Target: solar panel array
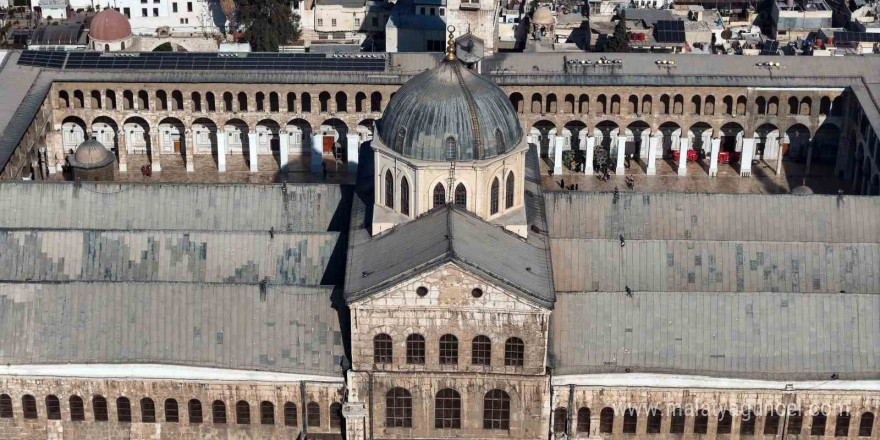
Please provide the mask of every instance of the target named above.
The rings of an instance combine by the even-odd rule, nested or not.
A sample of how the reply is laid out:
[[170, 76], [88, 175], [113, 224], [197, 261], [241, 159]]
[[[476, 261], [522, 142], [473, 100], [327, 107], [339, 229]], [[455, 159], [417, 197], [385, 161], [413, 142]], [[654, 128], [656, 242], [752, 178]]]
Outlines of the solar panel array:
[[761, 52], [761, 55], [778, 55], [779, 44], [778, 41], [772, 40], [768, 40], [764, 42]]
[[837, 31], [834, 34], [834, 40], [840, 42], [867, 42], [880, 43], [880, 33], [857, 32]]
[[294, 71], [380, 72], [385, 70], [386, 60], [384, 54], [355, 54], [335, 55], [299, 53], [181, 53], [155, 52], [133, 53], [69, 52], [24, 51], [19, 59], [19, 64], [42, 67], [72, 69], [103, 70], [162, 70], [211, 71], [237, 70]]
[[684, 22], [679, 20], [658, 20], [655, 27], [656, 33], [656, 38], [657, 42], [666, 43], [686, 43]]

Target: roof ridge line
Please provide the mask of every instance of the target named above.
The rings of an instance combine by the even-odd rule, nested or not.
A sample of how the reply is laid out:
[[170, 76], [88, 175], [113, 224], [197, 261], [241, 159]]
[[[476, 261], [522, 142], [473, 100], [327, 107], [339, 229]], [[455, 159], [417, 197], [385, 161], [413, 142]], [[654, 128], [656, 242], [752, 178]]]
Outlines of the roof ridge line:
[[477, 116], [476, 105], [472, 95], [465, 83], [460, 70], [462, 66], [456, 61], [448, 61], [446, 62], [454, 63], [452, 67], [458, 82], [463, 91], [464, 92], [472, 125], [472, 135], [474, 139], [474, 147], [473, 156], [474, 160], [482, 160], [483, 154], [480, 122]]

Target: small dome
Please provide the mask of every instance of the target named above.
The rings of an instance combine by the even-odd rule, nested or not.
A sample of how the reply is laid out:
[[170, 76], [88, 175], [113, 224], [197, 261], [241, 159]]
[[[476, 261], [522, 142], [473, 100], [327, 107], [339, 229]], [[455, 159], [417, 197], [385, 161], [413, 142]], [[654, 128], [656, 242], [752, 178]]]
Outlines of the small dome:
[[127, 39], [132, 35], [132, 31], [129, 21], [124, 15], [112, 8], [107, 8], [94, 16], [91, 21], [89, 35], [93, 40], [104, 41], [115, 41]]
[[813, 195], [814, 191], [809, 187], [805, 185], [801, 185], [791, 189], [790, 194], [793, 195], [803, 196], [806, 195]]
[[459, 160], [464, 161], [488, 159], [507, 153], [518, 147], [522, 138], [522, 131], [515, 111], [507, 95], [494, 83], [466, 69], [459, 61], [446, 59], [438, 66], [414, 77], [401, 87], [391, 100], [377, 124], [380, 138], [388, 148], [406, 157], [422, 160], [435, 161]]
[[542, 25], [550, 25], [556, 23], [552, 13], [548, 7], [544, 6], [540, 6], [533, 14], [531, 20], [532, 23]]
[[76, 168], [89, 169], [102, 167], [112, 163], [115, 159], [114, 155], [108, 150], [100, 142], [93, 138], [89, 138], [77, 147], [74, 154], [70, 159], [70, 165]]

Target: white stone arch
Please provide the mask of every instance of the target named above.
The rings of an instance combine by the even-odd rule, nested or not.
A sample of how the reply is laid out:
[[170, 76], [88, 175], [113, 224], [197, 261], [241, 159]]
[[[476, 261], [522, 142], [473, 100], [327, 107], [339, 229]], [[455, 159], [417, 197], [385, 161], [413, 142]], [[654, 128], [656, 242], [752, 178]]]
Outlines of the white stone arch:
[[149, 123], [142, 118], [135, 116], [126, 119], [123, 125], [124, 136], [126, 136], [126, 149], [128, 154], [147, 154], [151, 147], [150, 128]]
[[248, 153], [247, 148], [249, 140], [249, 127], [245, 121], [238, 119], [232, 119], [223, 124], [223, 132], [226, 137], [226, 143], [228, 154], [244, 154]]
[[280, 126], [276, 121], [269, 119], [264, 119], [257, 124], [255, 130], [256, 135], [257, 151], [258, 154], [270, 154], [280, 151]]
[[[162, 153], [176, 153], [174, 152], [184, 153], [184, 148], [185, 126], [179, 119], [173, 118], [165, 118], [158, 124], [159, 134], [159, 151]], [[175, 151], [176, 148], [180, 151]]]
[[65, 153], [72, 153], [78, 146], [84, 142], [86, 133], [86, 125], [84, 121], [77, 117], [71, 116], [64, 119], [62, 123], [62, 148]]
[[312, 133], [313, 132], [311, 124], [304, 119], [297, 118], [287, 122], [285, 128], [290, 139], [289, 142], [290, 154], [295, 156], [310, 155], [311, 151]]
[[199, 118], [194, 121], [192, 125], [194, 149], [194, 154], [217, 154], [218, 137], [217, 139], [219, 129], [216, 123], [212, 120], [208, 118]]
[[97, 140], [109, 150], [115, 151], [117, 147], [117, 134], [118, 130], [116, 121], [106, 116], [99, 116], [91, 123], [91, 136]]

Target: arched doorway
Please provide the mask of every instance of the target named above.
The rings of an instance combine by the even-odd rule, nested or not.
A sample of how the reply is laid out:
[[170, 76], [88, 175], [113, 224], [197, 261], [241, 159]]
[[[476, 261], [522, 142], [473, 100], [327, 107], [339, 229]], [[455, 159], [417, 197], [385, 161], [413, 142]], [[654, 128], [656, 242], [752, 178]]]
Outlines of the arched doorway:
[[126, 136], [126, 146], [128, 155], [148, 155], [152, 156], [153, 152], [152, 140], [150, 134], [150, 126], [145, 120], [139, 117], [131, 117], [124, 122], [123, 127], [124, 136]]
[[585, 148], [585, 145], [580, 145], [581, 134], [585, 132], [586, 128], [586, 123], [579, 121], [570, 121], [564, 125], [562, 135], [564, 138], [564, 150], [581, 150]]
[[839, 128], [833, 123], [826, 122], [819, 127], [813, 139], [814, 147], [813, 156], [813, 160], [817, 161], [824, 164], [831, 165], [836, 164], [838, 152], [841, 140], [841, 133]]
[[92, 123], [92, 137], [99, 141], [109, 150], [116, 151], [118, 146], [117, 136], [118, 130], [117, 123], [112, 119], [106, 116], [102, 116], [95, 119]]
[[698, 153], [698, 158], [703, 158], [708, 157], [711, 153], [711, 148], [712, 128], [708, 123], [702, 122], [697, 122], [690, 127], [688, 135], [689, 135], [691, 148]]
[[227, 154], [232, 155], [242, 155], [248, 164], [250, 159], [249, 142], [249, 126], [243, 120], [237, 119], [230, 119], [224, 126], [223, 130], [226, 140]]
[[86, 123], [81, 119], [74, 116], [69, 116], [62, 121], [62, 148], [64, 152], [72, 154], [79, 145], [85, 140], [86, 132]]
[[192, 125], [193, 139], [193, 150], [194, 154], [209, 154], [213, 156], [216, 162], [218, 139], [217, 141], [218, 128], [214, 121], [206, 118], [199, 118], [194, 121]]
[[541, 157], [546, 157], [549, 155], [549, 151], [552, 140], [556, 135], [556, 126], [551, 122], [546, 120], [542, 120], [535, 123], [530, 131], [534, 141], [538, 146], [538, 150]]
[[174, 153], [185, 157], [186, 148], [184, 136], [185, 132], [185, 127], [179, 119], [173, 118], [166, 118], [159, 122], [159, 151], [163, 153]]
[[721, 126], [721, 140], [720, 151], [724, 152], [733, 153], [742, 151], [742, 141], [744, 133], [743, 128], [739, 123], [731, 122]]
[[311, 151], [310, 147], [311, 145], [312, 128], [308, 121], [301, 119], [293, 119], [286, 124], [286, 130], [289, 134], [290, 138], [289, 142], [290, 154], [294, 156], [299, 156], [310, 155]]
[[810, 131], [804, 124], [794, 124], [786, 130], [783, 145], [783, 151], [784, 157], [791, 160], [802, 161], [806, 159], [810, 141]]
[[756, 143], [755, 150], [755, 159], [762, 160], [775, 160], [777, 156], [779, 148], [779, 130], [775, 125], [767, 123], [758, 127], [755, 132]]
[[667, 122], [660, 125], [659, 130], [662, 136], [661, 144], [662, 158], [671, 158], [674, 150], [677, 151], [680, 147], [681, 128], [677, 123], [671, 122]]
[[645, 121], [635, 121], [627, 126], [625, 133], [627, 138], [627, 155], [628, 155], [634, 158], [643, 158], [647, 156], [650, 134], [650, 127]]
[[371, 141], [373, 137], [373, 129], [375, 122], [373, 119], [368, 118], [368, 119], [361, 120], [356, 128], [359, 138], [362, 143]]
[[342, 121], [336, 118], [326, 120], [321, 124], [320, 129], [322, 136], [322, 150], [324, 154], [332, 154], [336, 160], [347, 161], [346, 137], [348, 133], [348, 126]]

